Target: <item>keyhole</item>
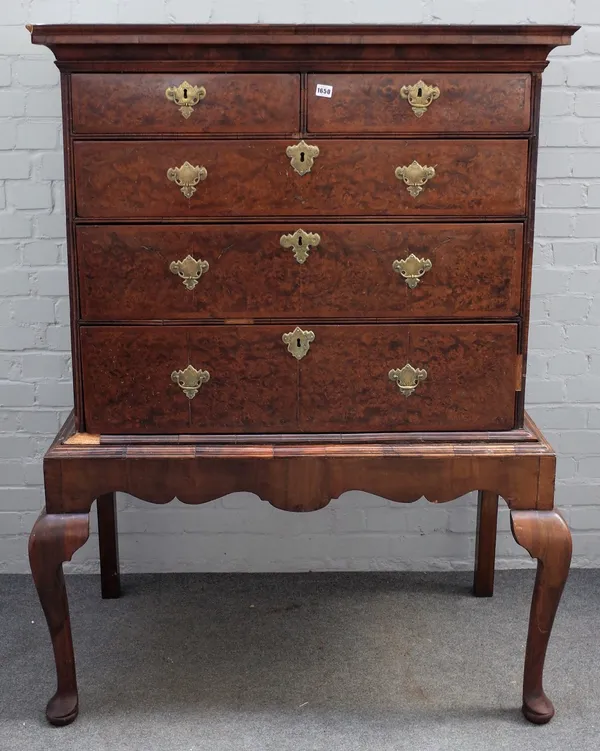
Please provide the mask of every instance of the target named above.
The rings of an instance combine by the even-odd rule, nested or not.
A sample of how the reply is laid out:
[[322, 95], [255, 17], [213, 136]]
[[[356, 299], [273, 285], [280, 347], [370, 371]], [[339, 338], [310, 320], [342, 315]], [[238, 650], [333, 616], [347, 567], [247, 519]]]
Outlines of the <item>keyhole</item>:
[[301, 347], [301, 341], [299, 337], [297, 340], [297, 348], [300, 349]]
[[419, 86], [417, 94], [419, 98], [422, 97], [422, 88], [420, 87]]
[[187, 88], [184, 88], [183, 91], [183, 98], [185, 99], [189, 98], [188, 97], [187, 91], [188, 92]]
[[298, 237], [298, 245], [301, 246], [302, 246], [303, 242], [302, 237]]
[[305, 156], [304, 152], [300, 152], [300, 161], [303, 162], [306, 160], [304, 158]]

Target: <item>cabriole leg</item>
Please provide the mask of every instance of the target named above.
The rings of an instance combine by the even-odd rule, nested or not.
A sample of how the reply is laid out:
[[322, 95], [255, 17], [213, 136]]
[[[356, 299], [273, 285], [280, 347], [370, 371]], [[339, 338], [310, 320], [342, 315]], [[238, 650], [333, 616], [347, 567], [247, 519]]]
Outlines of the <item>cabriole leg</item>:
[[476, 597], [489, 597], [493, 596], [497, 526], [498, 504], [498, 495], [488, 491], [479, 491], [478, 498], [478, 506], [476, 540], [475, 565], [473, 592]]
[[101, 592], [104, 599], [118, 598], [120, 594], [120, 583], [117, 526], [116, 499], [115, 493], [108, 493], [97, 498], [98, 533], [101, 580]]
[[511, 527], [515, 540], [529, 552], [532, 557], [538, 560], [537, 571], [531, 607], [525, 659], [523, 687], [523, 714], [531, 722], [542, 725], [554, 716], [554, 706], [543, 690], [543, 671], [547, 647], [557, 609], [568, 574], [571, 558], [572, 547], [571, 534], [565, 521], [557, 511], [511, 511]]
[[75, 551], [83, 545], [89, 536], [89, 514], [47, 514], [43, 511], [34, 526], [29, 539], [29, 558], [35, 584], [48, 625], [53, 646], [57, 676], [57, 691], [47, 704], [46, 715], [52, 725], [67, 725], [76, 718], [78, 711], [78, 698], [73, 648], [67, 596], [62, 566], [63, 562], [70, 560]]

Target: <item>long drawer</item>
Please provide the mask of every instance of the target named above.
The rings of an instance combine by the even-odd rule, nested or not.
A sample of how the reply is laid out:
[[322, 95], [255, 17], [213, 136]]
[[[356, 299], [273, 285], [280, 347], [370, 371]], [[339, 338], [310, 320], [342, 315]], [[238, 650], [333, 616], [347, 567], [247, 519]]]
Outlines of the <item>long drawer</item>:
[[145, 134], [168, 133], [194, 134], [207, 133], [291, 133], [299, 130], [300, 93], [299, 74], [222, 73], [146, 74], [74, 73], [72, 79], [73, 131], [78, 134]]
[[[531, 91], [531, 78], [530, 74], [446, 73], [363, 73], [309, 74], [308, 79], [308, 132], [359, 133], [451, 133], [526, 132], [530, 125]], [[331, 86], [331, 97], [319, 95], [323, 83]]]
[[311, 222], [300, 227], [296, 224], [258, 225], [78, 226], [76, 231], [81, 317], [88, 321], [255, 318], [385, 317], [455, 317], [466, 318], [515, 316], [519, 312], [523, 239], [521, 223], [424, 224], [324, 224]]
[[517, 324], [310, 325], [299, 328], [279, 325], [251, 326], [83, 326], [80, 332], [86, 431], [93, 433], [258, 433], [350, 431], [499, 430], [514, 428], [515, 392], [517, 385]]
[[[76, 210], [80, 218], [160, 218], [302, 216], [524, 216], [525, 210], [528, 143], [525, 139], [489, 140], [315, 140], [304, 146], [286, 140], [150, 141], [120, 142], [76, 141], [74, 145]], [[311, 145], [319, 148], [319, 155], [310, 150]], [[300, 146], [290, 156], [289, 147]]]

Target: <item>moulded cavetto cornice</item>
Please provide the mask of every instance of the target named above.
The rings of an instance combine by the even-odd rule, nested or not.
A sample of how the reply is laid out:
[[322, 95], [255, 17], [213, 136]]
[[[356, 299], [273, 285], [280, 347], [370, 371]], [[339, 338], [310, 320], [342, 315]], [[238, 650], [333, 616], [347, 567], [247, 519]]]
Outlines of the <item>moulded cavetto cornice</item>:
[[119, 61], [188, 60], [250, 60], [268, 65], [270, 61], [284, 62], [290, 58], [290, 49], [302, 44], [304, 63], [321, 62], [334, 53], [337, 64], [342, 60], [363, 62], [388, 60], [425, 61], [485, 61], [542, 63], [554, 47], [567, 44], [578, 27], [537, 25], [509, 26], [416, 25], [410, 26], [370, 25], [343, 26], [331, 25], [154, 25], [73, 25], [29, 25], [33, 43], [50, 47], [59, 62], [78, 61], [115, 62], [115, 46]]

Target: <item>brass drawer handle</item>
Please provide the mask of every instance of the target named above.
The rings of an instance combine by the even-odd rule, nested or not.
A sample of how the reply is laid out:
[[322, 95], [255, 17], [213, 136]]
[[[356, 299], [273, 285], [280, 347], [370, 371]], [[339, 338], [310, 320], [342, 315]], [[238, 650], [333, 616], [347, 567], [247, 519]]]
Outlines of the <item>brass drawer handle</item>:
[[183, 279], [184, 286], [189, 290], [193, 290], [196, 286], [202, 274], [209, 270], [209, 262], [202, 260], [197, 260], [188, 254], [183, 260], [177, 261], [172, 261], [169, 266], [169, 271]]
[[202, 385], [210, 380], [210, 375], [208, 371], [204, 370], [197, 370], [190, 364], [183, 370], [173, 371], [171, 375], [171, 380], [181, 388], [187, 398], [191, 400], [195, 397]]
[[405, 397], [409, 397], [414, 391], [420, 382], [427, 378], [427, 370], [419, 368], [415, 369], [408, 362], [403, 368], [390, 370], [388, 376], [391, 381], [396, 383], [400, 391]]
[[413, 161], [409, 166], [400, 166], [396, 168], [395, 173], [396, 177], [407, 185], [407, 190], [412, 197], [416, 197], [423, 191], [423, 187], [429, 179], [435, 177], [436, 172], [434, 167], [420, 165], [417, 161]]
[[290, 159], [290, 163], [294, 170], [301, 176], [310, 172], [315, 160], [319, 155], [320, 151], [318, 146], [308, 144], [302, 139], [298, 144], [287, 147], [286, 154]]
[[189, 199], [196, 191], [196, 185], [200, 182], [205, 180], [207, 176], [207, 169], [203, 166], [194, 166], [187, 161], [179, 167], [175, 167], [167, 169], [167, 176], [169, 180], [175, 182], [180, 188], [184, 196]]
[[281, 235], [280, 243], [283, 248], [292, 248], [296, 261], [300, 264], [304, 264], [307, 259], [311, 249], [318, 247], [321, 239], [319, 234], [315, 233], [307, 233], [303, 229], [299, 229], [292, 234]]
[[288, 351], [298, 360], [302, 359], [308, 352], [310, 347], [310, 343], [315, 340], [315, 336], [314, 332], [309, 330], [305, 331], [298, 327], [296, 327], [293, 332], [283, 333], [282, 340], [287, 346]]
[[395, 260], [392, 265], [393, 270], [401, 275], [406, 281], [407, 286], [413, 290], [419, 283], [422, 276], [433, 267], [431, 260], [424, 258], [420, 259], [412, 253], [407, 258]]
[[427, 109], [433, 101], [439, 98], [440, 94], [440, 89], [436, 86], [431, 86], [427, 84], [421, 79], [412, 85], [404, 85], [400, 90], [400, 94], [402, 98], [407, 100], [417, 118], [421, 118]]
[[206, 89], [202, 86], [199, 87], [191, 84], [187, 81], [183, 81], [179, 86], [171, 86], [166, 89], [165, 94], [167, 100], [172, 101], [178, 106], [183, 117], [187, 119], [191, 116], [194, 106], [206, 97]]

